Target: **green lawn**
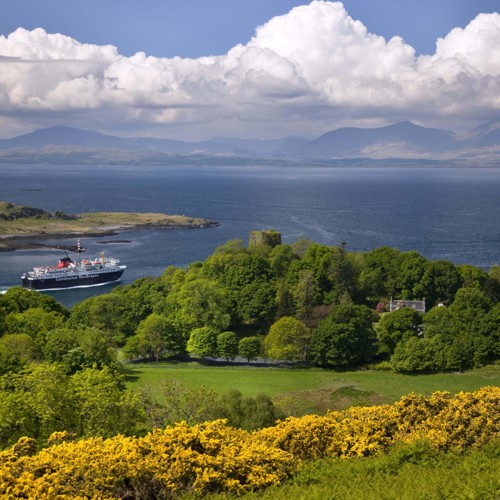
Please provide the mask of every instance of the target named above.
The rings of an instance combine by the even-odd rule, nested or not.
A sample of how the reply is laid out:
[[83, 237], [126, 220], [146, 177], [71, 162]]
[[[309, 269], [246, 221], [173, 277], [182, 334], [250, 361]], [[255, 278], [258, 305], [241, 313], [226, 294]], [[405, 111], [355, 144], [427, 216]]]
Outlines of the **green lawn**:
[[388, 372], [368, 370], [339, 372], [311, 369], [267, 368], [246, 366], [230, 367], [207, 367], [197, 363], [154, 363], [126, 365], [130, 389], [173, 379], [191, 387], [205, 386], [219, 393], [225, 393], [232, 389], [237, 389], [245, 396], [253, 396], [262, 393], [293, 409], [292, 413], [316, 412], [323, 413], [328, 409], [342, 409], [353, 404], [367, 405], [372, 404], [392, 403], [403, 395], [413, 392], [426, 395], [439, 390], [455, 393], [461, 391], [472, 391], [488, 385], [500, 386], [500, 364], [492, 365], [460, 374], [404, 375]]

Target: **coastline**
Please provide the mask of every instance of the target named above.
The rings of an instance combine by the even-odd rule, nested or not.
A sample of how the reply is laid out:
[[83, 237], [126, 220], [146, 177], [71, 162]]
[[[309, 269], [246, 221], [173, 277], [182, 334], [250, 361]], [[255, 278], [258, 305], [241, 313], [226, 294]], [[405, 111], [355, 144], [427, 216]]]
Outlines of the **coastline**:
[[[7, 234], [0, 234], [0, 252], [9, 252], [19, 250], [48, 249], [57, 249], [71, 251], [77, 251], [77, 245], [58, 245], [57, 240], [73, 238], [96, 237], [114, 236], [128, 231], [141, 230], [176, 229], [195, 229], [215, 227], [221, 226], [218, 222], [207, 219], [190, 219], [193, 223], [183, 224], [168, 224], [156, 223], [115, 225], [89, 229], [88, 231], [50, 232]], [[39, 240], [54, 240], [54, 244], [40, 243]], [[118, 243], [123, 243], [128, 242], [128, 240], [122, 240]]]
[[55, 240], [75, 238], [113, 236], [125, 231], [152, 229], [206, 228], [220, 226], [218, 222], [209, 219], [193, 217], [182, 215], [169, 215], [161, 213], [103, 212], [93, 212], [74, 215], [69, 215], [62, 212], [51, 212], [28, 206], [21, 206], [10, 202], [0, 201], [0, 252], [20, 250], [49, 248], [75, 251], [78, 246], [40, 243], [40, 240]]

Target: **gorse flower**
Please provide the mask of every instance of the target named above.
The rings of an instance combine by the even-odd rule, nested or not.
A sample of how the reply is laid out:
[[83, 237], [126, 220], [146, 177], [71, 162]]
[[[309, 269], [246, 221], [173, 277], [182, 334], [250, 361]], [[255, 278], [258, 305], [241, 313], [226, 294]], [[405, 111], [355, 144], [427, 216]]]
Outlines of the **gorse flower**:
[[36, 444], [33, 439], [22, 438], [12, 447], [0, 453], [0, 497], [5, 498], [67, 499], [90, 498], [171, 498], [188, 491], [201, 495], [216, 492], [235, 494], [259, 490], [282, 483], [300, 470], [302, 461], [331, 456], [346, 458], [368, 455], [385, 450], [396, 443], [418, 441], [425, 437], [436, 449], [459, 451], [500, 437], [500, 387], [486, 387], [478, 391], [453, 395], [438, 391], [428, 398], [411, 394], [392, 405], [373, 407], [354, 407], [342, 412], [331, 412], [324, 416], [310, 415], [300, 418], [290, 417], [273, 427], [251, 432], [231, 427], [223, 419], [192, 426], [184, 422], [151, 432], [143, 437], [127, 437], [120, 435], [106, 439], [98, 437], [72, 441], [72, 436], [64, 432], [55, 433], [49, 437], [49, 447], [36, 452]]

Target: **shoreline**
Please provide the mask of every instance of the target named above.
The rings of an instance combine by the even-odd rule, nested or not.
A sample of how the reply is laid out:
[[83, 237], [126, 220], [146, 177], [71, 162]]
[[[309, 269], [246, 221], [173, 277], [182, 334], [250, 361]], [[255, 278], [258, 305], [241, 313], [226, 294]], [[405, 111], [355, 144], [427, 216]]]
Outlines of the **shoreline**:
[[[175, 225], [149, 224], [141, 224], [121, 226], [109, 226], [89, 231], [52, 233], [14, 234], [6, 234], [0, 235], [0, 252], [10, 252], [18, 250], [54, 249], [72, 251], [77, 251], [77, 245], [57, 245], [56, 241], [64, 239], [77, 238], [115, 236], [125, 232], [137, 230], [159, 230], [182, 229], [200, 229], [220, 226], [220, 223], [206, 219], [202, 224], [187, 225], [179, 224]], [[104, 244], [117, 243], [127, 243], [131, 240], [121, 240], [116, 242], [112, 241], [103, 242]], [[54, 240], [54, 244], [43, 243], [39, 243], [40, 240]]]

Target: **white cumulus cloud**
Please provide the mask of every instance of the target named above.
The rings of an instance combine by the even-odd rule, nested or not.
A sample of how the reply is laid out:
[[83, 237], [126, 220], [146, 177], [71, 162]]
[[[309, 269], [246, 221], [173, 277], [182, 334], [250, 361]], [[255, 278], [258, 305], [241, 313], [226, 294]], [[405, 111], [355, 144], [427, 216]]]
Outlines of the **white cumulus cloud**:
[[20, 28], [7, 36], [0, 36], [0, 135], [9, 136], [7, 131], [59, 123], [111, 131], [128, 128], [132, 131], [190, 139], [225, 134], [244, 136], [276, 137], [292, 133], [318, 134], [341, 125], [371, 123], [382, 124], [408, 118], [423, 124], [458, 125], [486, 121], [498, 115], [500, 108], [500, 14], [480, 14], [464, 28], [456, 28], [437, 42], [435, 54], [417, 57], [413, 48], [398, 36], [388, 40], [369, 32], [361, 22], [351, 18], [342, 3], [316, 0], [310, 4], [297, 7], [257, 28], [254, 36], [247, 44], [234, 47], [226, 54], [195, 59], [152, 57], [140, 52], [128, 58], [120, 55], [115, 47], [84, 44], [65, 35], [48, 33], [41, 28], [30, 31]]

